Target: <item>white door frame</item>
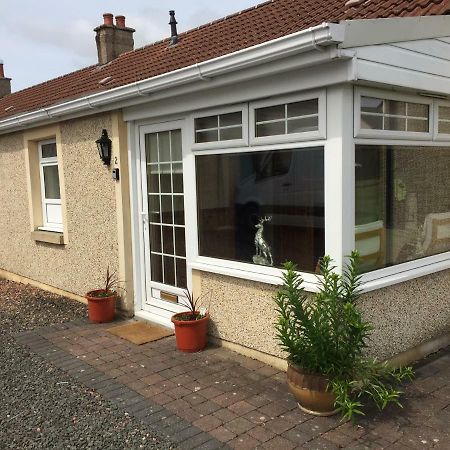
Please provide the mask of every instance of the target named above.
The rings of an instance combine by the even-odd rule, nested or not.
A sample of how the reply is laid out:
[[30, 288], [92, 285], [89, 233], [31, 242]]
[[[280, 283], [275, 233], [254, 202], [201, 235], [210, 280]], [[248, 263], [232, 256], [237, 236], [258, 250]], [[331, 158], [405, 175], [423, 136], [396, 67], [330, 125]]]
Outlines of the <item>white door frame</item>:
[[[142, 188], [143, 184], [143, 178], [147, 176], [146, 171], [145, 149], [141, 142], [141, 137], [149, 133], [180, 129], [182, 138], [183, 174], [189, 173], [185, 167], [188, 157], [188, 141], [186, 135], [185, 120], [175, 120], [170, 122], [129, 124], [129, 150], [132, 215], [132, 237], [134, 272], [135, 308], [135, 316], [141, 318], [167, 326], [172, 327], [170, 319], [173, 314], [185, 310], [181, 305], [169, 304], [165, 301], [153, 299], [151, 305], [146, 303], [150, 295], [149, 290], [149, 281], [151, 276], [149, 266], [146, 262], [146, 247], [149, 237], [146, 222], [148, 207], [146, 196], [144, 197]], [[187, 287], [192, 290], [192, 273], [187, 264]], [[187, 207], [186, 193], [189, 189], [186, 175], [183, 179], [185, 201], [185, 211]], [[188, 262], [189, 254], [188, 231], [186, 234], [186, 257]], [[183, 290], [175, 288], [173, 292], [181, 295]], [[189, 224], [185, 217], [185, 226], [187, 231]]]

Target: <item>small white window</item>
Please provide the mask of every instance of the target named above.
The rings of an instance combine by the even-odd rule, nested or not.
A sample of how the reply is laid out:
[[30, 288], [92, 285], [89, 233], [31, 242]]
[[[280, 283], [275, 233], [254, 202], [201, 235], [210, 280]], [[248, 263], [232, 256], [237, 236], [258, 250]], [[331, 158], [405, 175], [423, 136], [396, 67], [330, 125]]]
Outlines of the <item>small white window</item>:
[[354, 117], [355, 127], [355, 137], [402, 139], [427, 140], [432, 139], [433, 123], [433, 101], [428, 99], [421, 99], [416, 96], [391, 92], [383, 92], [368, 88], [366, 89], [356, 89]]
[[63, 232], [61, 199], [60, 190], [58, 165], [56, 143], [53, 139], [52, 140], [38, 142], [40, 179], [41, 185], [42, 210], [43, 214], [43, 226], [38, 228], [49, 231]]
[[424, 133], [429, 131], [429, 121], [430, 109], [428, 104], [423, 104], [365, 96], [361, 96], [361, 128], [366, 129], [385, 130], [405, 132], [420, 132]]
[[205, 111], [193, 114], [193, 149], [198, 150], [204, 149], [238, 147], [248, 145], [248, 109], [247, 105], [239, 105], [213, 110]]
[[273, 136], [286, 134], [301, 133], [311, 131], [317, 131], [319, 123], [318, 114], [318, 98], [309, 100], [255, 109], [255, 127], [256, 137]]
[[286, 96], [277, 99], [260, 101], [256, 102], [250, 104], [250, 135], [252, 144], [272, 144], [282, 142], [292, 142], [325, 138], [325, 117], [326, 111], [325, 98], [324, 93], [316, 93], [305, 94], [294, 96]]
[[195, 119], [195, 143], [203, 143], [234, 140], [238, 139], [242, 139], [243, 135], [242, 124], [242, 111], [228, 113], [204, 117], [199, 117]]

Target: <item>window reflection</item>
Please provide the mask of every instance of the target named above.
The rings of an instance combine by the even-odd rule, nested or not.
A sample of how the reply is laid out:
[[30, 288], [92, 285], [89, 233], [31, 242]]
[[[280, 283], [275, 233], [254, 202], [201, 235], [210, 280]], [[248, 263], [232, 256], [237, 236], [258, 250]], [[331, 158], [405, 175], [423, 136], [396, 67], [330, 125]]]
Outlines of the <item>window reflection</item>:
[[254, 262], [256, 225], [261, 218], [269, 216], [273, 219], [264, 223], [264, 238], [271, 249], [275, 266], [280, 267], [287, 259], [296, 262], [301, 270], [314, 272], [319, 258], [324, 255], [324, 207], [323, 148], [308, 148], [304, 149], [264, 151], [234, 154], [208, 155], [196, 156], [199, 239], [199, 253], [203, 256], [227, 259], [250, 263]]
[[365, 271], [393, 265], [450, 250], [450, 148], [383, 146], [356, 146], [356, 247], [362, 256]]

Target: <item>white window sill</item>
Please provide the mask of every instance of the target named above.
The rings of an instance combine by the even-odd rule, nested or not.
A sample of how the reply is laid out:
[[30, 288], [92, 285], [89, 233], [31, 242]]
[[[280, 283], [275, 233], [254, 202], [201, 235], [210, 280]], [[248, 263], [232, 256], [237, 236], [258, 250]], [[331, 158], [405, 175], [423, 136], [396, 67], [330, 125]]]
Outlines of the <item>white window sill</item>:
[[[411, 280], [445, 270], [450, 269], [450, 252], [432, 256], [367, 273], [362, 275], [361, 293], [366, 293]], [[222, 260], [218, 260], [211, 258], [199, 257], [196, 261], [187, 264], [191, 269], [268, 284], [275, 286], [281, 285], [282, 270], [277, 268], [258, 266], [242, 263]], [[299, 273], [304, 280], [303, 287], [306, 292], [318, 292], [319, 288], [316, 274], [308, 273]]]
[[[216, 260], [212, 258], [207, 258], [201, 257], [197, 261], [187, 264], [192, 269], [237, 278], [278, 286], [282, 284], [282, 270], [277, 268], [260, 266], [254, 266], [250, 264], [228, 261]], [[303, 286], [306, 292], [318, 292], [317, 275], [309, 273], [300, 273], [304, 281]], [[204, 258], [215, 262], [204, 262]], [[227, 267], [226, 263], [230, 264]]]

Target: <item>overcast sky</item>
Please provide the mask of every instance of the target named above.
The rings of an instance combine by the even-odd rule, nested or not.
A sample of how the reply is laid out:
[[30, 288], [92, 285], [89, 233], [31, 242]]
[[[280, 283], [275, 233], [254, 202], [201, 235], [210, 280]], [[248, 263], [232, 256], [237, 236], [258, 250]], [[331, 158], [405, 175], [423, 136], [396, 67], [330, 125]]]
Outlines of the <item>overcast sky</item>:
[[260, 3], [263, 0], [228, 0], [224, 1], [198, 0], [79, 0], [75, 1], [61, 0], [18, 0], [14, 1], [0, 0], [1, 11], [0, 40], [0, 57], [4, 62], [6, 76], [12, 78], [12, 90], [16, 91], [95, 63], [97, 59], [94, 28], [103, 22], [102, 13], [109, 12], [115, 15], [125, 15], [127, 25], [136, 29], [135, 37], [135, 49], [170, 35], [168, 10], [175, 9], [179, 33], [202, 24]]

